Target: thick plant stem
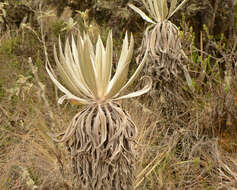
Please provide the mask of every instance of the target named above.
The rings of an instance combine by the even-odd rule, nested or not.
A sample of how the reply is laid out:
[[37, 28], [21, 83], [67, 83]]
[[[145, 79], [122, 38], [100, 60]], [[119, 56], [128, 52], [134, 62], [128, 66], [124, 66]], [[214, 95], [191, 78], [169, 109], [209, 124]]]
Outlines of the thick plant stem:
[[129, 115], [116, 103], [108, 103], [103, 105], [95, 104], [89, 106], [74, 117], [71, 124], [65, 132], [60, 142], [65, 141], [71, 155], [74, 178], [76, 189], [95, 190], [109, 189], [118, 190], [128, 190], [133, 189], [134, 173], [133, 175], [134, 167], [134, 162], [135, 154], [133, 146], [137, 132], [136, 126], [132, 121]]

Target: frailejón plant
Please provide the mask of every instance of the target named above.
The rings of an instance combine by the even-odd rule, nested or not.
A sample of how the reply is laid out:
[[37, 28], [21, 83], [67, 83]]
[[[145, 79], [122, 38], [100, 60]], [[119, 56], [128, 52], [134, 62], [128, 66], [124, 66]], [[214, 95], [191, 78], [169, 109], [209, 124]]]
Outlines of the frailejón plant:
[[125, 95], [121, 95], [135, 80], [142, 69], [145, 63], [147, 55], [147, 50], [138, 68], [128, 81], [129, 64], [132, 57], [134, 45], [134, 40], [132, 35], [129, 43], [127, 33], [123, 42], [121, 54], [114, 75], [112, 71], [113, 63], [112, 65], [113, 50], [112, 33], [109, 31], [105, 48], [100, 37], [98, 38], [95, 49], [87, 33], [82, 36], [78, 33], [77, 42], [72, 35], [71, 40], [71, 47], [68, 38], [65, 44], [65, 49], [63, 52], [61, 41], [59, 38], [59, 57], [57, 54], [56, 47], [54, 47], [54, 55], [57, 67], [62, 83], [59, 82], [54, 74], [52, 67], [48, 62], [46, 65], [46, 69], [51, 79], [54, 83], [65, 95], [58, 100], [60, 104], [66, 99], [74, 103], [86, 105], [84, 109], [75, 115], [67, 129], [60, 136], [55, 136], [54, 140], [58, 142], [65, 142], [71, 155], [72, 161], [73, 171], [78, 188], [89, 190], [106, 189], [127, 190], [132, 189], [134, 176], [133, 172], [134, 164], [134, 142], [137, 132], [137, 128], [127, 112], [118, 104], [117, 100], [139, 96], [149, 91], [152, 85], [151, 79], [146, 76], [148, 82], [143, 89]]
[[138, 59], [139, 61], [144, 54], [148, 45], [149, 49], [149, 64], [147, 64], [147, 70], [151, 73], [148, 75], [155, 75], [152, 79], [156, 81], [159, 79], [166, 81], [170, 79], [171, 75], [177, 77], [179, 70], [183, 71], [187, 81], [190, 85], [191, 80], [186, 68], [182, 63], [181, 58], [184, 53], [181, 44], [179, 36], [179, 31], [176, 25], [168, 20], [171, 16], [181, 8], [187, 0], [183, 0], [177, 7], [177, 0], [170, 0], [170, 4], [169, 8], [167, 0], [142, 0], [145, 7], [150, 16], [149, 18], [145, 13], [135, 6], [131, 4], [128, 4], [130, 8], [131, 8], [141, 16], [147, 22], [151, 23], [145, 31], [141, 47], [140, 46]]

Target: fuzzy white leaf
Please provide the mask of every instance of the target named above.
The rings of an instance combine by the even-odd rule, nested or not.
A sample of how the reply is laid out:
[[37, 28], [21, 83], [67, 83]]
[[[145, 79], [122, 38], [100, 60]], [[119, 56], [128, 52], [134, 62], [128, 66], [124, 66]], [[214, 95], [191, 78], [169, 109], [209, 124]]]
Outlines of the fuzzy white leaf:
[[[59, 59], [55, 47], [54, 48], [54, 57], [61, 77], [66, 86], [65, 88], [60, 82], [59, 83], [53, 73], [53, 70], [49, 63], [46, 63], [46, 69], [52, 81], [65, 95], [60, 98], [57, 102], [61, 103], [66, 99], [70, 100], [71, 103], [78, 104], [91, 104], [97, 102], [101, 102], [107, 99], [113, 100], [114, 98], [119, 99], [119, 94], [129, 86], [130, 86], [137, 77], [144, 65], [147, 55], [147, 49], [141, 63], [131, 78], [127, 81], [129, 66], [132, 58], [134, 46], [134, 40], [131, 34], [130, 43], [128, 41], [128, 37], [127, 32], [123, 43], [120, 58], [114, 75], [111, 81], [113, 49], [112, 34], [110, 30], [105, 48], [100, 37], [98, 38], [96, 46], [96, 51], [94, 54], [94, 49], [92, 44], [88, 35], [84, 34], [83, 39], [78, 33], [77, 45], [72, 35], [71, 47], [67, 38], [64, 51], [63, 53], [60, 37], [59, 40]], [[139, 91], [120, 97], [120, 99], [135, 97], [147, 92], [149, 88], [147, 86]], [[104, 137], [101, 138], [102, 142], [104, 141]], [[102, 115], [99, 119], [103, 120]]]
[[125, 90], [133, 83], [140, 73], [146, 62], [147, 57], [149, 49], [147, 48], [144, 56], [141, 63], [140, 63], [138, 67], [132, 76], [124, 86], [120, 90], [115, 96], [116, 97], [122, 92]]
[[102, 53], [103, 55], [102, 51], [104, 51], [104, 49], [102, 41], [99, 35], [96, 46], [96, 56], [95, 60], [96, 76], [97, 91], [97, 95], [99, 98], [103, 94], [102, 90], [103, 86], [102, 75], [103, 73], [102, 68], [103, 70], [102, 65], [103, 64], [102, 57]]
[[156, 13], [156, 20], [155, 18], [156, 22], [160, 22], [161, 20], [161, 13], [160, 2], [159, 2], [155, 0], [153, 3], [154, 4], [154, 8]]
[[109, 82], [111, 78], [112, 66], [113, 50], [113, 49], [112, 32], [110, 31], [108, 35], [106, 46], [106, 60], [103, 66], [103, 72], [104, 70], [103, 78], [104, 86], [104, 90], [106, 93], [109, 83]]
[[167, 19], [169, 19], [172, 15], [173, 17], [173, 14], [179, 10], [188, 0], [183, 0], [182, 3], [179, 4], [177, 8], [173, 11], [171, 13], [171, 10]]
[[89, 90], [88, 91], [88, 86], [86, 84], [82, 74], [81, 71], [79, 60], [79, 57], [77, 48], [73, 35], [72, 36], [72, 51], [75, 64], [73, 65], [75, 65], [74, 69], [76, 73], [76, 74], [79, 78], [79, 79], [82, 84], [82, 86], [80, 87], [82, 87], [81, 91], [89, 97], [93, 97]]
[[78, 97], [74, 95], [56, 80], [49, 68], [48, 65], [50, 63], [46, 63], [46, 70], [48, 73], [51, 79], [54, 83], [62, 92], [66, 94], [67, 98], [66, 96], [67, 99], [71, 99], [76, 101], [82, 104], [88, 104], [89, 102], [88, 100], [81, 98]]
[[131, 36], [129, 48], [128, 49], [128, 44], [127, 33], [123, 44], [123, 49], [120, 56], [120, 60], [117, 67], [116, 72], [113, 78], [110, 82], [108, 90], [106, 94], [106, 98], [108, 98], [112, 97], [116, 94], [118, 93], [125, 83], [126, 82], [128, 73], [129, 65], [130, 62], [132, 57], [134, 46], [134, 40], [132, 34]]
[[175, 9], [177, 4], [177, 0], [171, 0], [171, 3], [169, 13], [169, 17], [170, 15]]
[[54, 56], [55, 60], [59, 73], [63, 80], [63, 81], [65, 84], [69, 89], [69, 90], [73, 92], [74, 94], [79, 95], [79, 94], [83, 96], [80, 92], [78, 92], [77, 88], [74, 83], [69, 76], [70, 76], [70, 73], [65, 71], [68, 69], [66, 68], [64, 68], [60, 63], [58, 59], [55, 46], [54, 47]]
[[[153, 2], [154, 4], [153, 0], [147, 0], [148, 2], [149, 10], [148, 10], [150, 14], [154, 19], [158, 17], [157, 16], [155, 8]], [[145, 0], [143, 0], [143, 3], [145, 3]]]
[[149, 3], [147, 3], [147, 0], [142, 0], [143, 3], [146, 9], [152, 18], [156, 21], [156, 15], [153, 15], [150, 8]]
[[131, 4], [128, 4], [128, 6], [134, 10], [136, 12], [145, 20], [150, 23], [155, 24], [155, 22], [150, 19], [145, 13], [135, 6]]
[[67, 69], [68, 67], [70, 72], [70, 77], [72, 81], [76, 87], [77, 90], [79, 95], [81, 95], [81, 91], [85, 93], [85, 95], [91, 97], [90, 93], [85, 89], [88, 88], [85, 83], [86, 82], [81, 82], [85, 80], [81, 78], [80, 73], [77, 71], [80, 70], [80, 65], [76, 64], [75, 63], [72, 54], [71, 49], [69, 44], [69, 40], [67, 38], [65, 46], [65, 57]]
[[167, 0], [163, 0], [161, 1], [162, 3], [162, 20], [165, 20], [167, 18], [168, 14], [168, 9]]
[[140, 90], [139, 90], [135, 92], [130, 93], [126, 95], [122, 96], [119, 97], [114, 99], [114, 100], [118, 100], [130, 98], [137, 97], [142, 95], [148, 92], [152, 87], [152, 79], [149, 77], [144, 77], [141, 79], [146, 78], [148, 80], [147, 84]]
[[95, 69], [93, 64], [91, 61], [90, 50], [89, 43], [87, 38], [84, 39], [85, 41], [82, 40], [81, 37], [80, 38], [81, 40], [78, 40], [78, 45], [77, 45], [79, 57], [79, 62], [81, 70], [81, 72], [85, 81], [87, 85], [94, 97], [96, 97], [97, 91], [96, 82], [96, 78]]

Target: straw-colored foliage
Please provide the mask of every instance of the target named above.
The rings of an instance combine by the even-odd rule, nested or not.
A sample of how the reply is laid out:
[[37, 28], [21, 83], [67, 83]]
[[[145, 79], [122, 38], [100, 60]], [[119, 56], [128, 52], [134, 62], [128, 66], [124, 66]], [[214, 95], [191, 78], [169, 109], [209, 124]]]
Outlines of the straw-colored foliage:
[[136, 78], [142, 69], [145, 63], [147, 52], [140, 65], [128, 81], [127, 80], [129, 65], [133, 52], [134, 41], [132, 36], [129, 44], [127, 33], [123, 42], [122, 50], [115, 74], [112, 77], [112, 58], [113, 52], [112, 33], [109, 32], [107, 40], [106, 48], [104, 48], [101, 38], [99, 36], [95, 51], [88, 35], [86, 33], [82, 38], [79, 33], [76, 44], [72, 35], [72, 42], [70, 47], [68, 38], [66, 41], [64, 54], [60, 39], [59, 40], [59, 59], [57, 55], [56, 48], [54, 48], [54, 55], [58, 70], [65, 87], [57, 80], [49, 63], [46, 68], [50, 77], [55, 84], [65, 95], [59, 99], [59, 103], [68, 98], [72, 103], [79, 104], [86, 104], [87, 106], [74, 117], [66, 131], [58, 135], [53, 139], [58, 142], [66, 142], [69, 151], [71, 155], [74, 173], [77, 186], [82, 189], [111, 189], [111, 187], [116, 187], [116, 189], [132, 189], [134, 176], [133, 172], [134, 156], [134, 150], [133, 146], [135, 138], [137, 134], [137, 128], [129, 116], [116, 101], [117, 100], [139, 96], [149, 91], [152, 83], [150, 78], [146, 78], [148, 81], [147, 85], [141, 90], [123, 96], [119, 95], [128, 88]]
[[[124, 96], [132, 87], [137, 88], [140, 84], [134, 85], [126, 90], [124, 87], [129, 79], [116, 80], [126, 73], [133, 45], [132, 37], [125, 39], [119, 65], [115, 62], [119, 59], [117, 51], [110, 54], [110, 50], [122, 48], [120, 41], [121, 33], [131, 28], [137, 38], [142, 33], [137, 30], [138, 22], [134, 22], [137, 15], [130, 11], [121, 23], [116, 10], [127, 11], [124, 1], [110, 1], [116, 8], [111, 11], [112, 15], [108, 17], [110, 10], [102, 4], [108, 0], [101, 0], [102, 11], [91, 1], [83, 0], [71, 6], [73, 22], [78, 21], [77, 9], [81, 11], [88, 8], [88, 27], [91, 20], [96, 23], [103, 37], [107, 31], [107, 26], [113, 27], [114, 35], [109, 34], [106, 45], [99, 42], [94, 46], [97, 41], [93, 38], [92, 52], [88, 50], [88, 35], [69, 37], [64, 50], [64, 43], [55, 46], [56, 62], [46, 66], [52, 78], [64, 93], [58, 92], [45, 69], [44, 52], [48, 53], [49, 60], [53, 60], [54, 51], [43, 51], [43, 47], [51, 47], [59, 33], [63, 42], [68, 31], [63, 29], [66, 23], [55, 16], [56, 23], [44, 22], [55, 35], [49, 34], [45, 26], [41, 36], [38, 26], [25, 19], [26, 24], [17, 29], [12, 27], [1, 30], [0, 65], [0, 190], [28, 189], [53, 190], [96, 189], [122, 189], [151, 190], [166, 189], [189, 190], [206, 189], [237, 190], [237, 99], [236, 54], [237, 40], [224, 33], [219, 40], [219, 31], [212, 34], [209, 27], [204, 31], [190, 21], [189, 12], [195, 3], [202, 5], [204, 1], [190, 1], [190, 7], [185, 8], [184, 16], [180, 24], [182, 32], [182, 46], [189, 59], [187, 64], [193, 83], [192, 91], [183, 83], [183, 76], [166, 81], [154, 76], [156, 92], [150, 91], [151, 98], [147, 97], [119, 100], [139, 93]], [[217, 9], [210, 17], [215, 27], [220, 23], [219, 16], [225, 11], [224, 17], [232, 10], [223, 6], [228, 1], [213, 1]], [[156, 41], [162, 44], [164, 40], [154, 31], [154, 51], [174, 51], [165, 47], [157, 46]], [[27, 1], [8, 1], [12, 5], [6, 11], [18, 13], [18, 5]], [[55, 102], [61, 94], [66, 95], [61, 99], [81, 106], [66, 104], [59, 106]], [[148, 64], [144, 64], [143, 73], [155, 63], [151, 62], [151, 50], [147, 50]], [[169, 21], [160, 19], [165, 31], [174, 31]], [[59, 3], [55, 0], [50, 2], [53, 7], [42, 7], [47, 13]], [[156, 24], [150, 23], [149, 35], [158, 23], [150, 14], [149, 17]], [[94, 72], [84, 73], [84, 66], [92, 66]], [[207, 10], [194, 5], [196, 14]], [[133, 76], [134, 64], [131, 68], [128, 76]], [[79, 29], [74, 26], [69, 32], [73, 33]], [[34, 23], [43, 17], [32, 17]], [[99, 62], [103, 65], [102, 69], [94, 66]], [[79, 28], [84, 31], [91, 34], [84, 26]], [[171, 6], [171, 0], [167, 1], [169, 11]], [[167, 13], [164, 18], [170, 18], [171, 13]], [[92, 87], [90, 79], [97, 82]], [[111, 66], [104, 72], [104, 65]], [[30, 9], [38, 12], [38, 6]], [[102, 71], [103, 75], [98, 75], [97, 70]], [[143, 24], [139, 22], [139, 27], [144, 28]], [[101, 85], [98, 81], [107, 81]], [[51, 135], [63, 131], [60, 135]], [[64, 6], [57, 6], [61, 11]], [[114, 88], [121, 82], [121, 87]], [[46, 21], [52, 17], [44, 17]], [[111, 60], [107, 56], [113, 54]], [[190, 19], [197, 21], [195, 16]], [[157, 55], [165, 56], [164, 52]], [[179, 21], [179, 15], [174, 20]], [[118, 30], [117, 23], [121, 24]], [[114, 58], [112, 66], [110, 61]]]
[[185, 55], [182, 49], [181, 42], [179, 36], [179, 30], [173, 23], [168, 20], [172, 15], [180, 9], [187, 0], [185, 0], [177, 6], [177, 0], [173, 0], [170, 2], [170, 6], [169, 8], [167, 0], [142, 0], [144, 5], [151, 18], [146, 15], [143, 11], [131, 4], [129, 4], [129, 7], [139, 14], [143, 19], [152, 25], [148, 26], [144, 33], [143, 40], [141, 46], [140, 46], [137, 60], [139, 61], [144, 54], [148, 45], [149, 49], [149, 57], [148, 55], [149, 63], [146, 67], [147, 72], [146, 73], [150, 75], [154, 81], [162, 80], [167, 81], [174, 77], [176, 78], [180, 72], [184, 72], [187, 81], [190, 82], [190, 78], [187, 72], [187, 70], [183, 64], [181, 59]]

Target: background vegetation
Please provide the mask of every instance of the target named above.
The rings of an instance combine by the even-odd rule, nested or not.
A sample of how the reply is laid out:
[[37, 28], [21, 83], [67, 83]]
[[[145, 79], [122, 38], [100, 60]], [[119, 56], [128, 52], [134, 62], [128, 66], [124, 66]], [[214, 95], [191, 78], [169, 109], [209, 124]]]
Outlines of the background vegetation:
[[[237, 75], [236, 71], [237, 57], [237, 6], [236, 1], [230, 0], [191, 0], [170, 20], [180, 27], [182, 44], [189, 60], [184, 60], [192, 79], [192, 87], [188, 86], [182, 75], [175, 83], [158, 86], [147, 95], [139, 99], [121, 102], [131, 115], [139, 129], [138, 143], [137, 148], [136, 189], [176, 189], [180, 190], [209, 189], [237, 190]], [[71, 118], [81, 108], [66, 103], [60, 107], [56, 104], [59, 92], [53, 85], [46, 73], [44, 64], [45, 60], [42, 37], [44, 36], [51, 64], [54, 64], [52, 53], [53, 46], [57, 41], [58, 34], [63, 40], [69, 33], [74, 33], [78, 30], [87, 31], [95, 42], [99, 33], [105, 38], [109, 28], [113, 28], [114, 45], [117, 53], [121, 46], [121, 40], [126, 31], [133, 32], [135, 40], [135, 49], [140, 46], [143, 34], [147, 24], [134, 12], [128, 8], [127, 3], [132, 3], [144, 10], [140, 1], [136, 0], [85, 0], [77, 1], [62, 0], [58, 1], [52, 0], [31, 1], [1, 0], [0, 5], [1, 14], [0, 19], [0, 189], [6, 190], [21, 189], [48, 189], [52, 190], [71, 189], [72, 183], [70, 172], [70, 160], [63, 144], [56, 144], [50, 139], [50, 134], [59, 132], [66, 128]], [[131, 74], [135, 69], [136, 65], [135, 61], [136, 53], [131, 68]], [[114, 61], [120, 56], [115, 52]], [[139, 81], [134, 87], [140, 86]], [[172, 94], [174, 88], [177, 93]]]

